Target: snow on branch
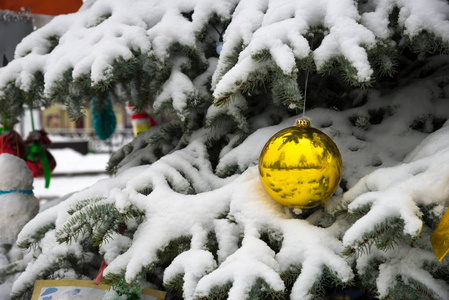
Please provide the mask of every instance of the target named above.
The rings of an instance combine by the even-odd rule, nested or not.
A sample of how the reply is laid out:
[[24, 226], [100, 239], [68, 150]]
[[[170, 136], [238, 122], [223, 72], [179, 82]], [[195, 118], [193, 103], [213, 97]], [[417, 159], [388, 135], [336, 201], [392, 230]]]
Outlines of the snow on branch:
[[[86, 1], [78, 13], [55, 17], [50, 23], [27, 36], [17, 47], [14, 60], [0, 70], [0, 99], [6, 103], [12, 103], [7, 98], [14, 92], [16, 102], [28, 103], [44, 99], [44, 104], [55, 99], [62, 102], [79, 101], [84, 95], [111, 88], [117, 82], [133, 82], [137, 73], [144, 74], [143, 87], [154, 86], [150, 93], [153, 97], [160, 92], [157, 88], [170, 78], [154, 76], [154, 72], [168, 71], [172, 57], [173, 45], [182, 45], [182, 51], [189, 51], [207, 67], [207, 60], [211, 55], [209, 47], [219, 40], [219, 36], [224, 29], [224, 43], [217, 68], [212, 79], [212, 87], [217, 101], [224, 101], [236, 93], [248, 91], [266, 81], [271, 72], [279, 71], [295, 82], [298, 69], [324, 72], [338, 63], [346, 78], [353, 84], [366, 84], [372, 80], [373, 68], [369, 53], [380, 46], [394, 49], [405, 46], [422, 34], [429, 34], [428, 40], [438, 41], [442, 49], [436, 49], [427, 42], [416, 41], [415, 50], [423, 53], [442, 51], [449, 41], [448, 4], [441, 0], [387, 1], [371, 1], [361, 4], [351, 0], [337, 1], [325, 0], [317, 1], [241, 0], [225, 1], [202, 0], [182, 1], [139, 0], [131, 2], [98, 0]], [[140, 96], [144, 102], [155, 100], [145, 94]], [[212, 20], [218, 20], [219, 28], [214, 27]], [[395, 51], [385, 51], [384, 54], [392, 55]], [[399, 41], [393, 33], [399, 33]], [[214, 37], [206, 41], [205, 36]]]
[[[295, 265], [303, 268], [295, 290], [302, 300], [310, 297], [309, 290], [315, 282], [309, 279], [321, 274], [324, 267], [328, 267], [340, 282], [349, 282], [353, 276], [351, 268], [341, 255], [342, 245], [338, 239], [339, 231], [332, 228], [317, 228], [303, 220], [292, 220], [289, 211], [272, 200], [264, 190], [259, 180], [256, 167], [252, 167], [243, 176], [221, 179], [214, 175], [208, 161], [203, 141], [192, 141], [188, 147], [168, 155], [149, 166], [136, 167], [121, 173], [110, 181], [105, 181], [74, 195], [58, 206], [51, 208], [25, 227], [20, 238], [21, 242], [32, 235], [36, 224], [54, 222], [57, 228], [49, 231], [39, 243], [46, 243], [45, 254], [41, 253], [36, 261], [32, 262], [25, 273], [18, 279], [13, 291], [17, 293], [25, 283], [35, 280], [39, 269], [55, 260], [55, 256], [62, 255], [65, 244], [57, 245], [56, 238], [72, 232], [71, 224], [80, 225], [75, 219], [80, 215], [87, 215], [93, 206], [104, 203], [114, 203], [115, 207], [103, 219], [103, 223], [115, 212], [122, 214], [135, 207], [144, 214], [142, 221], [124, 220], [128, 228], [134, 227], [133, 232], [124, 233], [131, 238], [117, 238], [117, 233], [110, 233], [111, 239], [100, 246], [108, 265], [104, 273], [107, 279], [123, 275], [129, 283], [137, 280], [143, 271], [154, 268], [163, 257], [161, 256], [172, 241], [184, 237], [190, 242], [190, 251], [177, 254], [165, 273], [167, 284], [180, 273], [184, 278], [184, 294], [187, 299], [208, 295], [214, 285], [229, 281], [232, 285], [228, 295], [233, 299], [244, 299], [253, 285], [261, 281], [276, 293], [282, 293], [285, 287], [280, 274]], [[66, 250], [81, 253], [85, 240], [90, 234], [95, 237], [102, 226], [94, 226], [71, 240]], [[269, 242], [264, 240], [262, 233], [268, 230], [278, 232], [279, 238], [283, 239], [281, 247], [275, 252]], [[215, 235], [219, 247], [214, 252], [208, 245], [209, 234]], [[243, 234], [241, 247], [236, 238], [230, 238], [230, 234]], [[84, 201], [103, 194], [104, 200]], [[218, 267], [212, 255], [216, 252], [221, 262]], [[195, 195], [190, 195], [190, 187], [195, 189]], [[68, 209], [73, 215], [67, 214]], [[174, 244], [175, 248], [181, 244]]]
[[[229, 93], [238, 93], [242, 82], [250, 80], [256, 69], [260, 74], [266, 73], [277, 66], [286, 74], [297, 72], [300, 62], [309, 56], [313, 57], [317, 71], [324, 71], [335, 61], [348, 61], [351, 67], [344, 67], [348, 73], [344, 76], [352, 83], [365, 83], [372, 80], [373, 69], [367, 52], [378, 46], [379, 41], [387, 46], [395, 48], [399, 46], [393, 39], [393, 31], [399, 30], [403, 36], [411, 39], [424, 32], [433, 33], [445, 43], [449, 43], [449, 22], [447, 18], [449, 6], [442, 1], [369, 1], [359, 7], [356, 1], [285, 1], [271, 0], [243, 1], [239, 2], [229, 26], [224, 36], [224, 45], [217, 69], [213, 78], [214, 97], [219, 101], [229, 98]], [[269, 56], [270, 62], [262, 62], [256, 59], [262, 52]], [[312, 41], [318, 37], [313, 31], [320, 27], [319, 33], [323, 35], [322, 40]], [[394, 28], [394, 23], [390, 22], [392, 16], [398, 24], [400, 28]], [[395, 7], [399, 12], [398, 16], [393, 15]]]
[[[98, 0], [100, 1], [86, 1], [77, 13], [55, 17], [50, 23], [27, 36], [17, 47], [14, 60], [0, 71], [0, 98], [8, 97], [6, 89], [14, 87], [31, 94], [31, 98], [57, 98], [62, 86], [64, 91], [68, 91], [68, 85], [73, 89], [91, 88], [98, 89], [110, 88], [111, 84], [128, 76], [127, 80], [131, 80], [135, 73], [123, 74], [123, 65], [133, 65], [137, 56], [147, 61], [150, 57], [162, 63], [166, 59], [173, 44], [179, 44], [202, 52], [198, 35], [209, 26], [208, 22], [215, 16], [226, 19], [235, 5], [233, 1], [212, 1], [208, 0], [184, 1], [171, 1], [145, 0], [133, 1], [131, 5], [122, 1]], [[39, 94], [32, 93], [33, 84], [42, 85], [43, 92]], [[37, 82], [36, 74], [43, 74], [43, 82]], [[62, 97], [66, 101], [71, 101]]]
[[344, 201], [349, 203], [348, 207], [350, 214], [367, 205], [370, 207], [369, 212], [358, 220], [345, 234], [343, 241], [346, 246], [357, 249], [362, 240], [362, 234], [374, 230], [373, 226], [382, 223], [386, 218], [397, 217], [404, 221], [403, 233], [415, 238], [419, 235], [423, 227], [422, 216], [419, 206], [431, 205], [444, 206], [449, 196], [449, 170], [440, 167], [449, 163], [449, 143], [446, 137], [449, 133], [449, 126], [445, 126], [427, 138], [405, 159], [405, 163], [394, 167], [379, 169], [360, 180], [352, 189], [345, 194]]

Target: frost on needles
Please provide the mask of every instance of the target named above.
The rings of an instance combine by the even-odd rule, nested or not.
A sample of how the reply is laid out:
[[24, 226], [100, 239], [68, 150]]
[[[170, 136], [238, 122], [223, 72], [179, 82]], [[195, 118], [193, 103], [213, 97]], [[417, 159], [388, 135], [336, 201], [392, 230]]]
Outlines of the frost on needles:
[[[114, 288], [126, 282], [130, 289], [144, 284], [175, 291], [185, 299], [322, 299], [334, 289], [355, 287], [383, 299], [449, 299], [448, 260], [438, 263], [428, 239], [448, 205], [449, 157], [448, 129], [449, 107], [449, 3], [440, 0], [340, 1], [221, 0], [119, 1], [86, 1], [78, 13], [56, 17], [51, 23], [26, 37], [16, 50], [16, 58], [0, 71], [0, 107], [2, 115], [20, 115], [24, 104], [38, 106], [64, 102], [74, 119], [81, 116], [91, 97], [106, 90], [112, 93], [114, 101], [130, 102], [138, 107], [152, 106], [156, 113], [169, 113], [170, 121], [147, 131], [112, 155], [108, 168], [115, 176], [62, 199], [60, 203], [42, 212], [25, 227], [18, 237], [19, 246], [30, 249], [23, 259], [1, 270], [0, 280], [17, 275], [12, 291], [13, 298], [26, 300], [36, 279], [93, 279], [103, 257], [108, 265], [103, 276]], [[315, 127], [329, 135], [339, 147], [343, 158], [343, 178], [335, 195], [315, 210], [291, 211], [273, 201], [262, 188], [256, 168], [261, 148], [274, 133], [295, 123], [307, 92], [307, 116]], [[224, 42], [220, 56], [215, 49], [221, 34]]]

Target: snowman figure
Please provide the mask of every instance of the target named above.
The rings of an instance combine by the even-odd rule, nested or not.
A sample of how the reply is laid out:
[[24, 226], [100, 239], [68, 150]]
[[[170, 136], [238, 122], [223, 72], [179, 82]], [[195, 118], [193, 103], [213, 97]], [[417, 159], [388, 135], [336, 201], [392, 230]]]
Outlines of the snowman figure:
[[25, 224], [33, 218], [39, 212], [39, 201], [33, 194], [33, 176], [25, 161], [17, 156], [6, 153], [0, 154], [0, 244], [14, 244], [19, 233]]

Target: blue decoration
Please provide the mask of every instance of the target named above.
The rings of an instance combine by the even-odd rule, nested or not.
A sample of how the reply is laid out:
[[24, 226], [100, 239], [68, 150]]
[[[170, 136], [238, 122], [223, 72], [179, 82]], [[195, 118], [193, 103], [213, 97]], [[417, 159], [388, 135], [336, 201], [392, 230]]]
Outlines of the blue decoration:
[[223, 42], [219, 42], [216, 48], [216, 51], [219, 56], [220, 54], [223, 46]]
[[100, 140], [106, 140], [111, 137], [115, 130], [116, 126], [116, 118], [114, 112], [112, 108], [112, 104], [108, 93], [104, 97], [100, 98], [96, 97], [93, 97], [91, 107], [92, 121], [92, 125], [94, 129], [96, 134]]
[[0, 195], [4, 194], [15, 193], [19, 193], [28, 194], [30, 195], [34, 193], [32, 192], [34, 191], [30, 190], [15, 189], [13, 190], [4, 191], [0, 190]]
[[58, 291], [58, 289], [53, 287], [49, 287], [51, 288], [47, 288], [41, 295], [41, 296], [45, 296], [56, 292]]
[[63, 296], [64, 295], [67, 296], [71, 296], [76, 295], [80, 293], [81, 289], [77, 288], [75, 289], [74, 289], [64, 292]]

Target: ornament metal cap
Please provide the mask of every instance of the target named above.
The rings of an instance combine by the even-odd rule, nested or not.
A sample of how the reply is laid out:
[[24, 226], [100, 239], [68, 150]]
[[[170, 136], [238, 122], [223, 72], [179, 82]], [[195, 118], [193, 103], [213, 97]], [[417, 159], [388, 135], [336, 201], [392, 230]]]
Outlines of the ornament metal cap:
[[310, 127], [311, 124], [309, 120], [305, 119], [297, 119], [294, 125], [294, 126], [302, 128], [306, 128]]

